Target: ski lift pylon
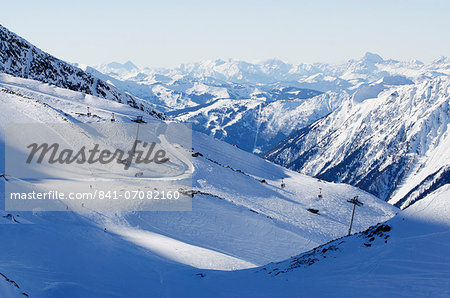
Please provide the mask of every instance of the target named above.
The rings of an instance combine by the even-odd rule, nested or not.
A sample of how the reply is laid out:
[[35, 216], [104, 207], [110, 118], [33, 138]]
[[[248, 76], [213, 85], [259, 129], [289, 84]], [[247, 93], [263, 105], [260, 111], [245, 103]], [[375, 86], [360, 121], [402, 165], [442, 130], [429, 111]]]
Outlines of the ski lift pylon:
[[137, 116], [136, 119], [130, 120], [137, 123], [147, 123], [143, 120], [143, 116]]

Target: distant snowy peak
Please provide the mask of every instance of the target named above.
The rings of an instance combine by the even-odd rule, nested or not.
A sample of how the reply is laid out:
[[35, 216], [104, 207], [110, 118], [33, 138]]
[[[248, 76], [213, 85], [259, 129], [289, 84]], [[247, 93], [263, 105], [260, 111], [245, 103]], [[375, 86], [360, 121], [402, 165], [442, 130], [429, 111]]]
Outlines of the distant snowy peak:
[[417, 83], [424, 80], [444, 75], [450, 75], [450, 63], [448, 58], [442, 57], [429, 64], [425, 64], [416, 60], [405, 62], [384, 59], [378, 54], [367, 52], [363, 57], [337, 65], [322, 63], [310, 63], [292, 64], [276, 59], [271, 59], [254, 62], [249, 62], [233, 59], [227, 59], [207, 60], [195, 63], [182, 64], [172, 69], [160, 69], [148, 68], [140, 69], [131, 63], [120, 64], [115, 62], [105, 65], [93, 66], [98, 70], [106, 74], [111, 75], [118, 79], [152, 83], [175, 83], [181, 80], [185, 82], [201, 82], [209, 85], [213, 84], [217, 85], [227, 83], [251, 85], [286, 83], [296, 87], [313, 89], [324, 92], [329, 91], [346, 91], [351, 93], [362, 84], [369, 84], [387, 76], [401, 75]]
[[150, 107], [145, 102], [118, 89], [104, 81], [68, 63], [54, 57], [42, 51], [27, 41], [0, 25], [0, 72], [6, 73], [14, 76], [36, 80], [75, 91], [79, 91], [83, 93], [100, 97], [129, 105], [140, 110], [145, 111], [158, 118], [164, 118], [164, 114]]
[[[344, 99], [353, 94], [354, 103], [377, 97], [381, 93], [396, 86], [416, 84], [438, 77], [450, 76], [448, 59], [442, 58], [430, 64], [425, 64], [415, 61], [404, 62], [383, 59], [380, 55], [368, 52], [363, 57], [338, 65], [322, 63], [292, 64], [276, 59], [249, 62], [232, 59], [207, 60], [196, 63], [183, 64], [173, 69], [132, 68], [129, 72], [122, 64], [113, 63], [112, 67], [100, 66], [96, 67], [103, 75], [92, 69], [88, 71], [123, 90], [161, 107], [166, 112], [180, 120], [193, 122], [196, 129], [252, 152], [267, 151], [292, 132], [309, 124], [330, 113], [341, 104]], [[333, 103], [320, 96], [316, 99], [306, 100], [327, 92], [340, 95], [327, 97], [337, 100]]]
[[366, 52], [363, 58], [363, 62], [364, 61], [372, 63], [380, 63], [384, 61], [382, 57], [379, 55], [374, 53], [368, 52]]
[[449, 68], [450, 64], [450, 58], [443, 56], [438, 57], [440, 58], [435, 59], [432, 63], [432, 65], [444, 65], [448, 66], [445, 68]]
[[203, 79], [207, 77], [226, 82], [245, 83], [273, 83], [285, 80], [293, 66], [277, 59], [266, 60], [259, 63], [253, 63], [232, 59], [223, 60], [219, 59], [217, 60], [207, 60], [197, 63], [183, 64], [176, 68], [168, 71], [173, 75], [175, 74], [184, 75], [199, 79]]
[[140, 69], [140, 68], [136, 66], [133, 62], [129, 61], [128, 61], [124, 63], [123, 64], [118, 62], [111, 62], [107, 64], [103, 64], [94, 66], [95, 69], [105, 74], [111, 75], [117, 78], [127, 78], [133, 75], [137, 75], [139, 73]]
[[450, 90], [450, 77], [440, 77], [420, 84], [411, 85], [391, 86], [380, 84], [376, 85], [363, 96], [356, 93], [331, 114], [292, 135], [266, 155], [268, 159], [292, 169], [330, 181], [343, 182], [355, 185], [383, 199], [389, 200], [403, 209], [438, 186], [449, 182], [450, 149], [450, 114], [449, 110]]
[[128, 71], [137, 70], [138, 70], [138, 67], [130, 61], [128, 61], [122, 64], [117, 62], [112, 62], [106, 65], [107, 67], [115, 69], [124, 69]]

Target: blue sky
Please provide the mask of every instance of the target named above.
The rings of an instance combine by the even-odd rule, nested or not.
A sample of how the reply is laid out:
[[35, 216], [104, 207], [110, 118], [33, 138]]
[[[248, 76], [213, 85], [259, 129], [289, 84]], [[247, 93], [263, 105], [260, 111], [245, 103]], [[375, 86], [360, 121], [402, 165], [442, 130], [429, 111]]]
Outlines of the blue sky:
[[0, 23], [44, 50], [64, 60], [92, 65], [114, 61], [124, 62], [130, 60], [141, 66], [162, 67], [208, 59], [233, 58], [251, 61], [270, 58], [278, 58], [288, 62], [328, 62], [337, 63], [360, 57], [367, 51], [375, 52], [386, 58], [404, 60], [417, 59], [428, 62], [442, 55], [450, 57], [449, 19], [450, 1], [444, 0], [418, 1], [414, 0], [368, 1], [283, 1], [247, 0], [233, 1], [104, 1], [100, 0], [56, 1], [8, 1], [1, 4]]

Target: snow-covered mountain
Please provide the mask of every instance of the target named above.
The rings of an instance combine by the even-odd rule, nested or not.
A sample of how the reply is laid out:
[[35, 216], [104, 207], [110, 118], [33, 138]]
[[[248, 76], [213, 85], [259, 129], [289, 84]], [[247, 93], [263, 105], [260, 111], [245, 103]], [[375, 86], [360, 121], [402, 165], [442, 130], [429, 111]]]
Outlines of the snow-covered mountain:
[[[287, 82], [257, 83], [225, 81], [215, 77], [199, 77], [189, 72], [181, 74], [177, 73], [169, 73], [164, 69], [161, 74], [153, 70], [143, 69], [133, 69], [128, 72], [129, 67], [116, 63], [97, 66], [97, 70], [87, 66], [82, 67], [88, 72], [130, 93], [145, 99], [161, 107], [167, 114], [176, 119], [194, 124], [195, 129], [235, 145], [247, 151], [257, 153], [266, 151], [288, 135], [294, 128], [300, 128], [329, 113], [340, 103], [341, 99], [335, 94], [331, 94], [311, 100], [310, 99], [323, 93], [316, 90], [301, 88]], [[285, 108], [288, 113], [280, 111]], [[290, 125], [285, 125], [289, 119]]]
[[155, 109], [151, 104], [124, 92], [96, 77], [68, 63], [54, 57], [42, 51], [27, 41], [0, 25], [0, 72], [6, 73], [19, 77], [32, 79], [51, 84], [59, 87], [82, 92], [89, 95], [93, 95], [129, 105], [137, 109], [143, 110], [152, 115], [159, 118], [163, 118], [164, 114]]
[[[351, 210], [347, 199], [358, 195], [365, 205], [355, 218], [354, 231], [361, 231], [374, 224], [393, 217], [397, 209], [371, 195], [349, 185], [329, 183], [285, 169], [216, 139], [194, 131], [193, 140], [193, 212], [107, 212], [91, 211], [89, 201], [77, 212], [1, 212], [0, 236], [1, 240], [0, 272], [17, 282], [24, 292], [37, 297], [81, 295], [109, 296], [112, 292], [119, 296], [135, 295], [141, 296], [152, 288], [153, 293], [163, 293], [172, 271], [183, 272], [188, 276], [197, 272], [194, 268], [227, 270], [253, 267], [273, 261], [279, 261], [346, 234]], [[110, 123], [110, 115], [114, 111], [117, 123], [127, 122], [143, 112], [112, 101], [27, 79], [0, 74], [1, 148], [5, 145], [4, 128], [11, 123], [70, 123], [87, 122]], [[80, 188], [96, 187], [99, 177], [104, 177], [104, 169], [93, 165], [87, 173], [73, 167], [72, 172], [85, 173], [90, 177], [80, 184]], [[131, 187], [146, 187], [149, 179], [145, 170], [143, 176], [124, 183], [120, 178], [112, 189]], [[44, 187], [49, 182], [45, 179], [28, 182], [8, 175], [8, 182], [1, 178], [0, 182], [2, 193], [6, 184], [19, 183], [25, 188], [30, 183]], [[71, 137], [66, 141], [74, 144], [85, 135], [76, 126], [65, 134]], [[91, 107], [92, 117], [84, 114], [87, 105]], [[68, 208], [74, 208], [80, 202], [68, 202]], [[286, 188], [280, 188], [281, 178], [285, 180]], [[147, 118], [147, 122], [156, 123], [161, 120]], [[307, 209], [319, 210], [317, 215]], [[317, 198], [322, 191], [323, 199]]]
[[209, 105], [167, 113], [175, 116], [176, 120], [192, 123], [195, 130], [200, 131], [235, 145], [244, 150], [258, 154], [266, 152], [294, 131], [302, 128], [333, 111], [349, 96], [345, 93], [338, 94], [333, 92], [329, 92], [307, 99], [281, 99], [273, 101], [269, 101], [264, 98], [260, 99], [220, 99]]
[[310, 89], [300, 88], [294, 83], [273, 80], [267, 83], [265, 81], [243, 82], [236, 80], [232, 77], [228, 81], [226, 77], [217, 76], [216, 77], [198, 76], [192, 73], [181, 71], [182, 67], [176, 70], [160, 69], [155, 70], [146, 68], [142, 69], [134, 68], [130, 70], [130, 66], [123, 66], [119, 63], [113, 62], [113, 63], [91, 67], [83, 65], [78, 65], [82, 68], [98, 77], [102, 77], [105, 81], [109, 81], [118, 87], [130, 93], [145, 99], [161, 106], [167, 111], [171, 111], [188, 108], [196, 107], [214, 102], [219, 99], [236, 99], [265, 98], [269, 101], [295, 99], [306, 99], [321, 94], [322, 92]]
[[450, 78], [445, 75], [416, 84], [412, 84], [398, 77], [383, 78], [375, 83], [360, 88], [336, 110], [328, 116], [293, 134], [268, 153], [266, 158], [289, 168], [330, 181], [343, 182], [357, 186], [400, 207], [404, 208], [444, 184], [449, 183], [450, 149], [450, 114], [449, 110], [450, 90]]
[[[0, 248], [1, 296], [17, 292], [39, 297], [60, 296], [130, 296], [146, 296], [150, 290], [160, 296], [166, 291], [165, 282], [170, 280], [170, 272], [184, 272], [188, 277], [199, 269], [229, 270], [253, 267], [284, 259], [346, 234], [352, 206], [346, 200], [357, 195], [365, 204], [354, 220], [353, 231], [361, 231], [378, 222], [386, 220], [395, 215], [396, 208], [359, 189], [343, 184], [329, 183], [285, 169], [219, 140], [193, 131], [192, 149], [172, 144], [175, 154], [192, 155], [193, 187], [185, 191], [194, 195], [192, 212], [117, 212], [99, 211], [98, 203], [73, 201], [55, 202], [68, 212], [26, 212], [0, 211]], [[43, 124], [63, 129], [59, 136], [73, 149], [89, 134], [74, 123], [101, 123], [111, 126], [111, 113], [115, 114], [116, 123], [130, 123], [137, 116], [143, 116], [148, 123], [155, 124], [163, 121], [111, 97], [97, 96], [88, 80], [81, 79], [85, 76], [96, 79], [80, 70], [78, 75], [71, 76], [69, 71], [78, 69], [39, 51], [16, 36], [4, 31], [8, 34], [1, 46], [9, 52], [0, 79], [0, 153], [4, 157], [6, 148], [14, 148], [15, 144], [5, 142], [6, 125], [17, 123]], [[87, 168], [75, 164], [70, 170], [71, 176], [64, 170], [56, 168], [51, 171], [63, 185], [75, 183], [76, 189], [95, 189], [104, 183], [105, 169], [99, 165], [91, 165]], [[45, 190], [52, 187], [54, 180], [45, 178], [28, 180], [5, 173], [5, 163], [0, 158], [0, 188], [2, 203], [6, 202], [5, 187], [16, 187], [25, 191], [31, 187]], [[153, 174], [151, 170], [133, 165], [132, 172], [141, 171], [140, 175], [130, 177], [116, 166], [109, 170], [119, 176], [109, 189], [120, 191], [124, 189], [148, 188]], [[37, 65], [48, 60], [48, 77], [23, 64]], [[125, 141], [136, 136], [134, 130], [116, 139], [106, 139], [110, 142]], [[25, 47], [36, 58], [22, 60]], [[71, 83], [80, 80], [81, 89]], [[58, 123], [74, 124], [67, 126], [52, 126]], [[27, 76], [18, 70], [29, 69]], [[58, 130], [51, 128], [52, 133], [59, 134]], [[10, 289], [18, 284], [21, 289]], [[282, 177], [286, 186], [281, 188]], [[85, 114], [89, 106], [91, 115]]]
[[[99, 71], [114, 78], [124, 81], [132, 81], [142, 84], [150, 85], [155, 84], [178, 84], [182, 82], [191, 83], [199, 82], [207, 86], [225, 84], [224, 87], [228, 89], [233, 87], [225, 85], [230, 83], [238, 84], [237, 88], [245, 86], [255, 87], [278, 84], [286, 86], [316, 90], [322, 92], [333, 91], [337, 92], [344, 90], [350, 93], [364, 83], [371, 83], [387, 76], [404, 76], [416, 82], [442, 75], [450, 75], [450, 59], [442, 56], [428, 64], [416, 60], [405, 62], [389, 59], [385, 60], [380, 56], [369, 52], [359, 59], [352, 59], [345, 63], [336, 65], [324, 63], [316, 63], [292, 64], [275, 59], [252, 63], [233, 59], [223, 60], [208, 60], [196, 63], [184, 64], [172, 69], [160, 68], [139, 68], [129, 61], [122, 65], [116, 62], [104, 65], [92, 66]], [[245, 94], [236, 94], [236, 92], [229, 92], [229, 98], [237, 98]], [[128, 92], [133, 93], [131, 88]]]
[[[97, 202], [57, 201], [66, 212], [44, 212], [38, 209], [28, 212], [0, 211], [0, 297], [190, 297], [243, 296], [250, 297], [297, 296], [301, 293], [308, 296], [341, 295], [367, 296], [378, 291], [385, 296], [406, 296], [413, 294], [444, 296], [449, 293], [449, 263], [447, 251], [450, 224], [448, 220], [448, 185], [439, 188], [386, 223], [376, 224], [393, 218], [399, 209], [362, 190], [349, 185], [329, 182], [287, 169], [195, 130], [192, 134], [192, 147], [184, 147], [172, 140], [165, 140], [172, 150], [171, 154], [192, 157], [187, 163], [193, 176], [191, 189], [183, 190], [192, 196], [192, 211], [176, 212], [102, 211]], [[258, 126], [262, 134], [272, 132], [267, 127], [282, 131], [285, 125], [292, 126], [296, 114], [303, 111], [309, 120], [318, 105], [330, 106], [338, 99], [343, 103], [323, 119], [333, 119], [335, 113], [351, 112], [361, 106], [359, 120], [371, 106], [371, 114], [392, 115], [388, 119], [394, 123], [396, 114], [409, 112], [411, 131], [418, 131], [417, 150], [438, 159], [428, 158], [416, 172], [418, 179], [434, 169], [440, 156], [447, 154], [441, 140], [448, 140], [442, 119], [448, 119], [448, 105], [440, 101], [443, 95], [448, 96], [448, 78], [437, 78], [414, 85], [404, 76], [391, 75], [366, 86], [352, 96], [328, 92], [312, 98], [293, 98], [273, 101], [250, 98], [248, 103], [229, 107], [219, 99], [211, 104], [223, 104], [229, 111], [259, 103], [262, 115], [274, 115], [274, 120], [284, 124], [275, 127], [268, 116]], [[7, 142], [5, 131], [7, 125], [23, 123], [44, 125], [50, 129], [72, 148], [87, 136], [98, 131], [83, 130], [79, 123], [99, 123], [111, 131], [118, 132], [109, 117], [115, 113], [115, 124], [130, 123], [138, 116], [143, 116], [149, 125], [161, 125], [171, 121], [152, 116], [127, 104], [102, 95], [66, 87], [66, 74], [55, 71], [54, 84], [41, 82], [46, 78], [27, 78], [6, 71], [0, 74], [0, 157], [5, 156], [5, 149], [19, 149], [15, 143]], [[53, 169], [58, 179], [25, 179], [5, 173], [5, 158], [0, 158], [0, 203], [6, 203], [5, 187], [20, 186], [24, 191], [31, 187], [45, 189], [56, 182], [66, 185], [74, 182], [81, 190], [96, 189], [104, 183], [107, 171], [101, 164], [90, 164], [87, 168], [73, 163], [70, 175], [60, 168]], [[110, 187], [112, 191], [154, 188], [155, 179], [150, 167], [132, 165], [131, 177], [116, 165], [107, 169], [115, 175]], [[347, 200], [356, 196], [364, 204], [356, 209], [352, 231], [359, 234], [346, 237], [353, 206]], [[119, 138], [104, 140], [115, 144], [137, 137], [134, 129], [130, 132], [120, 132]], [[430, 135], [420, 133], [423, 125], [435, 128]], [[438, 186], [432, 178], [428, 192]], [[292, 89], [279, 89], [281, 93], [298, 92]], [[182, 111], [181, 116], [197, 111], [193, 109]], [[168, 172], [173, 163], [161, 164]], [[389, 100], [396, 101], [397, 105], [388, 105]], [[43, 166], [42, 171], [49, 171], [50, 167]], [[338, 128], [347, 126], [344, 120]], [[92, 114], [85, 114], [88, 106]], [[418, 113], [421, 107], [427, 113]], [[53, 127], [65, 127], [61, 131]]]
[[419, 61], [402, 62], [393, 60], [385, 60], [376, 54], [367, 53], [361, 58], [338, 65], [319, 63], [294, 65], [277, 60], [270, 60], [252, 63], [232, 59], [210, 61], [187, 64], [171, 69], [138, 68], [129, 61], [124, 64], [113, 63], [91, 67], [83, 66], [86, 71], [111, 83], [123, 90], [161, 106], [163, 110], [176, 119], [194, 124], [195, 129], [235, 145], [247, 151], [256, 153], [265, 152], [274, 146], [293, 131], [303, 128], [333, 111], [350, 95], [358, 92], [358, 97], [366, 97], [383, 87], [375, 83], [380, 80], [385, 84], [397, 85], [402, 84], [419, 83], [432, 78], [450, 75], [450, 59], [440, 58], [427, 65]]

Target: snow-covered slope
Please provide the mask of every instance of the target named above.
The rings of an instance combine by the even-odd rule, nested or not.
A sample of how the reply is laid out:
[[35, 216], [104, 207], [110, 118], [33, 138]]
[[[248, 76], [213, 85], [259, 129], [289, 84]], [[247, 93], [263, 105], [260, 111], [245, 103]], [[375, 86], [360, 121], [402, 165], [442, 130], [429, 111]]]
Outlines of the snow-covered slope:
[[[86, 208], [79, 212], [2, 212], [0, 231], [1, 242], [0, 271], [23, 287], [23, 291], [37, 297], [62, 296], [144, 296], [149, 292], [157, 296], [164, 296], [171, 290], [172, 272], [186, 272], [188, 276], [200, 268], [227, 270], [252, 267], [274, 261], [278, 261], [344, 235], [347, 230], [351, 207], [345, 200], [356, 195], [365, 203], [355, 218], [354, 231], [360, 231], [375, 223], [388, 219], [395, 214], [395, 208], [360, 190], [347, 185], [324, 182], [280, 167], [225, 143], [200, 133], [193, 133], [194, 158], [193, 212], [93, 212]], [[30, 80], [2, 74], [0, 80], [1, 142], [4, 143], [4, 128], [7, 123], [50, 123], [101, 122], [108, 123], [112, 112], [116, 114], [117, 122], [126, 122], [143, 112], [115, 102]], [[82, 136], [77, 128], [69, 134], [74, 142]], [[145, 183], [137, 178], [130, 184], [144, 187]], [[88, 117], [84, 114], [88, 105], [95, 117]], [[2, 191], [6, 183], [14, 183], [13, 176], [9, 181], [1, 180]], [[90, 167], [93, 178], [100, 169]], [[281, 177], [285, 180], [286, 188], [280, 188]], [[311, 208], [319, 210], [318, 214], [308, 212]], [[116, 188], [124, 187], [123, 183], [118, 180]], [[321, 187], [323, 199], [317, 198]], [[45, 185], [45, 181], [34, 182]]]
[[137, 109], [145, 110], [148, 113], [159, 118], [163, 118], [164, 114], [155, 109], [147, 102], [143, 101], [120, 90], [100, 79], [70, 64], [56, 58], [42, 51], [27, 41], [0, 25], [0, 72], [10, 74], [17, 77], [28, 78], [51, 84], [59, 87], [82, 92], [89, 95], [93, 95], [118, 102], [127, 104]]
[[359, 187], [377, 196], [403, 208], [440, 186], [449, 182], [450, 149], [450, 119], [449, 114], [450, 80], [446, 75], [419, 84], [398, 86], [399, 80], [388, 80], [384, 79], [359, 90], [330, 115], [295, 133], [267, 154], [266, 158], [295, 170], [330, 181], [345, 182]]
[[[374, 297], [448, 297], [450, 293], [450, 255], [447, 250], [450, 239], [450, 206], [448, 198], [450, 197], [450, 186], [448, 183], [385, 223], [374, 226], [362, 233], [339, 239], [318, 247], [306, 253], [293, 257], [288, 260], [254, 269], [227, 273], [222, 272], [202, 271], [204, 277], [192, 276], [190, 280], [183, 280], [177, 284], [185, 286], [183, 293], [178, 286], [174, 286], [169, 295], [228, 297], [236, 293], [245, 297]], [[217, 291], [218, 286], [227, 284], [225, 292]]]

